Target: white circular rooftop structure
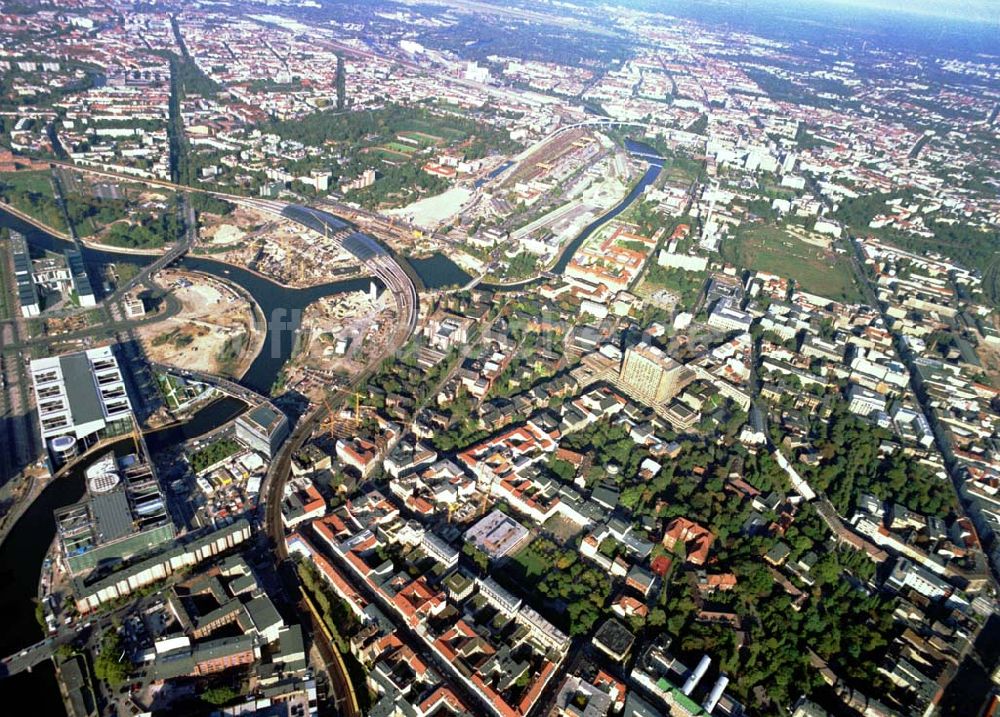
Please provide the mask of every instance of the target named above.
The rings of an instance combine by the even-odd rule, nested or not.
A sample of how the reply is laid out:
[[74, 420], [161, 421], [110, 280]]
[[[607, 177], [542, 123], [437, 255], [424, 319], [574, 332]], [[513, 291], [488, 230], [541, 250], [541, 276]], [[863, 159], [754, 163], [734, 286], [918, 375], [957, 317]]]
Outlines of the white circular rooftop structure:
[[62, 453], [74, 448], [76, 444], [76, 439], [70, 435], [60, 435], [51, 440], [51, 446], [54, 451]]
[[110, 492], [118, 486], [121, 480], [117, 470], [114, 454], [109, 453], [86, 470], [88, 489], [91, 493], [103, 493]]

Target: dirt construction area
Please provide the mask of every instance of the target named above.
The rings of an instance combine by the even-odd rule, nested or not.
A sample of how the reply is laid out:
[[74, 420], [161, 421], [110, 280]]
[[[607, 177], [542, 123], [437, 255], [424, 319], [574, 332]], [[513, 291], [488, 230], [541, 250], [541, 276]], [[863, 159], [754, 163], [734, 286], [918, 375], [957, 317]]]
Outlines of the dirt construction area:
[[140, 335], [149, 358], [153, 361], [188, 369], [233, 376], [241, 376], [257, 353], [259, 334], [255, 327], [252, 305], [249, 301], [227, 284], [215, 278], [201, 274], [168, 269], [159, 276], [160, 283], [169, 289], [183, 306], [179, 315], [140, 329]]

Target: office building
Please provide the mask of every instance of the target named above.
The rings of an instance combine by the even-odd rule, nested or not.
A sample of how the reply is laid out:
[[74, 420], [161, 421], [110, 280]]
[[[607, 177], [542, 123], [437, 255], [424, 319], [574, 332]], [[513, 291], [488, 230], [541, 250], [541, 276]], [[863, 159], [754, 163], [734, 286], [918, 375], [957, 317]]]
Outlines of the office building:
[[887, 409], [887, 401], [885, 397], [880, 394], [858, 385], [852, 385], [848, 391], [849, 409], [851, 412], [862, 416], [870, 416], [872, 413], [883, 412]]
[[260, 452], [269, 458], [273, 458], [281, 444], [289, 433], [288, 419], [284, 414], [269, 403], [264, 403], [249, 411], [238, 418], [236, 424], [236, 438], [253, 450]]
[[96, 307], [96, 297], [86, 270], [82, 256], [79, 251], [72, 249], [65, 252], [66, 262], [70, 272], [73, 290], [77, 303], [82, 307]]
[[730, 298], [723, 298], [718, 301], [708, 318], [707, 325], [725, 332], [749, 332], [754, 318], [748, 313], [738, 309], [736, 304]]
[[10, 236], [11, 250], [18, 296], [22, 316], [27, 318], [40, 315], [41, 308], [36, 288], [33, 280], [31, 259], [25, 238], [20, 233], [11, 231]]
[[81, 502], [59, 509], [55, 514], [61, 556], [71, 574], [75, 576], [97, 569], [109, 568], [133, 556], [161, 545], [172, 539], [175, 533], [158, 480], [151, 464], [136, 454], [120, 457], [110, 452], [85, 470], [86, 496]]
[[[132, 427], [132, 408], [117, 360], [111, 347], [101, 347], [81, 352], [33, 360], [29, 364], [38, 412], [42, 440], [55, 452], [54, 439], [63, 436], [69, 436], [86, 447], [100, 438], [130, 431]], [[62, 440], [58, 446], [60, 454], [70, 453], [72, 448]]]
[[664, 403], [678, 393], [693, 377], [691, 371], [665, 354], [662, 350], [647, 343], [643, 342], [626, 350], [619, 375], [620, 383], [638, 398], [650, 404]]
[[90, 579], [94, 576], [73, 578], [72, 587], [78, 613], [85, 614], [109, 602], [119, 600], [147, 586], [167, 578], [175, 573], [217, 556], [250, 539], [251, 529], [248, 520], [240, 518], [233, 523], [215, 531], [192, 538], [190, 535], [170, 542], [146, 558], [101, 578]]

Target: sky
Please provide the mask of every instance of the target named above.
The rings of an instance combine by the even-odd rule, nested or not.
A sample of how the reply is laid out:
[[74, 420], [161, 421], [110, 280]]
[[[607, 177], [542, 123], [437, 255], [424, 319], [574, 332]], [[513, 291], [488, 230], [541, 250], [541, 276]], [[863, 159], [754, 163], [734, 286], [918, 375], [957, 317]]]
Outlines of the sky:
[[1000, 25], [1000, 0], [819, 0], [826, 3], [844, 6], [852, 6], [889, 11], [900, 11], [924, 16], [987, 22]]

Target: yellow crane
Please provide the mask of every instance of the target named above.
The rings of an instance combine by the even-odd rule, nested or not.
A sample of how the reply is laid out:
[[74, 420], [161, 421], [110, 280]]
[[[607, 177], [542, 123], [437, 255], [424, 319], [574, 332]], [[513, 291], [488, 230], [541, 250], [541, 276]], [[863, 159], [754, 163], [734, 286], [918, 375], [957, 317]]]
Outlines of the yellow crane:
[[[345, 393], [350, 396], [354, 396], [354, 403], [355, 403], [353, 416], [351, 420], [356, 424], [361, 423], [360, 402], [362, 394], [356, 391], [350, 391], [344, 388], [334, 388], [333, 391]], [[331, 422], [335, 421], [336, 415], [331, 406], [328, 399], [325, 398], [324, 401], [328, 411], [329, 410]]]

